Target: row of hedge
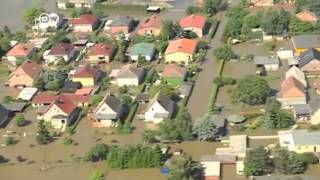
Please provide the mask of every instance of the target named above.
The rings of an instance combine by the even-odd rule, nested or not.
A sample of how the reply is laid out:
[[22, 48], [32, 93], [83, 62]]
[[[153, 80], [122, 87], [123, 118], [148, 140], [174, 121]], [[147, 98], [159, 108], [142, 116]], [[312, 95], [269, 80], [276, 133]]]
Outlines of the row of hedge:
[[[216, 85], [218, 84], [213, 83], [211, 89], [212, 89], [210, 94], [209, 99], [208, 111], [210, 112], [214, 109], [218, 93], [220, 86]], [[221, 76], [222, 75], [225, 62], [225, 60], [219, 60], [220, 64], [217, 72], [217, 77]]]

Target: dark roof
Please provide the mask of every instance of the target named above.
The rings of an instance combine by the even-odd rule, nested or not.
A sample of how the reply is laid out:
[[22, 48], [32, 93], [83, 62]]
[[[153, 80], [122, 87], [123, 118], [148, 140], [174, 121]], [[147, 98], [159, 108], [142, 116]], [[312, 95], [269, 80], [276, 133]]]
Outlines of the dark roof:
[[119, 17], [115, 17], [109, 25], [110, 26], [129, 26], [133, 21], [133, 19], [131, 17], [127, 16], [117, 16]]
[[61, 90], [63, 92], [74, 92], [78, 89], [81, 89], [82, 85], [80, 82], [66, 81], [65, 82]]
[[112, 95], [108, 95], [105, 99], [105, 102], [113, 111], [118, 112], [121, 110], [122, 104], [120, 100], [116, 97]]
[[24, 102], [11, 102], [13, 103], [5, 104], [3, 105], [6, 109], [12, 112], [22, 112], [26, 106], [28, 104]]
[[311, 48], [309, 49], [298, 57], [299, 64], [300, 68], [307, 64], [314, 59], [316, 59], [320, 61], [320, 52], [313, 48]]
[[193, 82], [187, 81], [189, 82], [184, 82], [179, 88], [179, 93], [183, 95], [188, 97], [190, 94], [193, 88], [194, 84]]
[[318, 97], [313, 97], [309, 103], [311, 109], [311, 113], [313, 114], [317, 112], [320, 108], [320, 98]]
[[293, 108], [293, 112], [297, 115], [310, 115], [312, 111], [310, 105], [306, 104], [301, 104], [299, 105], [294, 105]]
[[170, 98], [165, 95], [161, 93], [158, 93], [155, 98], [155, 101], [159, 102], [160, 105], [169, 112], [171, 112], [174, 107], [174, 103]]
[[137, 95], [135, 100], [138, 102], [148, 102], [149, 100], [149, 96], [150, 98], [149, 94], [143, 93]]
[[6, 123], [9, 118], [10, 111], [6, 109], [3, 105], [0, 104], [0, 126], [3, 126], [5, 123], [6, 125]]

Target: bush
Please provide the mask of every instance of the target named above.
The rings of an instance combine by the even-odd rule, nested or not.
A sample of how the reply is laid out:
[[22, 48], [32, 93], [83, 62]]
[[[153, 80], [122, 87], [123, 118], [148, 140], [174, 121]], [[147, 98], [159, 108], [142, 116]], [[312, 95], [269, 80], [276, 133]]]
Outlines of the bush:
[[299, 153], [298, 158], [307, 164], [317, 164], [319, 163], [319, 159], [315, 154], [311, 153], [302, 153], [304, 154], [300, 154]]
[[226, 77], [220, 76], [216, 78], [215, 78], [213, 82], [217, 85], [217, 86], [222, 87], [226, 85], [232, 85], [236, 84], [236, 80], [230, 77]]
[[7, 145], [7, 146], [16, 144], [16, 142], [13, 137], [7, 137], [6, 140], [5, 144]]
[[17, 115], [15, 119], [15, 122], [17, 126], [22, 126], [26, 125], [26, 121], [23, 115]]
[[274, 51], [276, 49], [277, 45], [275, 41], [271, 41], [273, 42], [266, 42], [264, 45], [268, 51]]
[[107, 155], [109, 150], [109, 147], [105, 144], [96, 144], [95, 146], [91, 148], [91, 150], [87, 153], [86, 154], [84, 158], [84, 161], [91, 161], [93, 162], [102, 160], [106, 160]]
[[94, 171], [91, 175], [89, 179], [90, 180], [104, 180], [104, 176], [102, 172], [98, 171]]
[[12, 102], [13, 101], [15, 100], [10, 96], [5, 96], [2, 101], [4, 104], [7, 104]]
[[227, 61], [231, 59], [237, 58], [237, 55], [233, 52], [231, 47], [228, 45], [223, 45], [222, 47], [218, 48], [213, 51], [214, 56], [219, 60], [227, 60]]
[[71, 138], [67, 138], [67, 137], [63, 139], [63, 145], [70, 145], [74, 142], [73, 141]]

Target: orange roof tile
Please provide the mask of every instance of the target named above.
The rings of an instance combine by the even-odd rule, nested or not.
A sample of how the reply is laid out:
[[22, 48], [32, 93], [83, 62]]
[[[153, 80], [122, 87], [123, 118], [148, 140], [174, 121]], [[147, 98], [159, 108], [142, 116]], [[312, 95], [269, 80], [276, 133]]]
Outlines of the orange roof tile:
[[201, 29], [205, 26], [206, 20], [207, 19], [203, 16], [197, 15], [192, 15], [185, 17], [180, 20], [179, 25], [183, 28], [192, 27]]
[[292, 77], [290, 77], [282, 82], [281, 85], [281, 97], [283, 98], [300, 97], [305, 97], [304, 86], [295, 78], [291, 76]]
[[186, 73], [186, 68], [180, 66], [175, 64], [169, 64], [165, 66], [162, 74], [162, 77], [185, 77]]
[[140, 24], [139, 29], [150, 28], [148, 27], [158, 28], [160, 29], [161, 28], [162, 20], [160, 16], [150, 16], [152, 17], [148, 17], [143, 20]]
[[98, 19], [97, 17], [91, 14], [84, 14], [82, 15], [78, 18], [69, 19], [69, 23], [73, 25], [90, 25], [95, 24]]
[[166, 54], [168, 54], [176, 52], [182, 52], [192, 54], [195, 52], [197, 44], [197, 41], [195, 40], [183, 38], [182, 39], [178, 39], [176, 40], [170, 41], [165, 53]]
[[296, 16], [299, 20], [303, 21], [310, 22], [314, 23], [317, 22], [318, 18], [317, 17], [313, 12], [306, 10], [302, 11], [300, 13], [296, 14]]
[[73, 75], [73, 77], [91, 77], [95, 78], [98, 74], [99, 72], [97, 68], [95, 67], [93, 67], [89, 64], [87, 64], [83, 66], [78, 69]]
[[8, 51], [6, 55], [9, 56], [26, 56], [30, 54], [33, 50], [34, 46], [32, 44], [18, 43], [18, 44], [14, 46], [11, 50]]
[[109, 44], [97, 43], [99, 44], [96, 44], [92, 47], [89, 49], [88, 55], [90, 56], [101, 55], [105, 55], [110, 56], [112, 53], [114, 49], [113, 45]]

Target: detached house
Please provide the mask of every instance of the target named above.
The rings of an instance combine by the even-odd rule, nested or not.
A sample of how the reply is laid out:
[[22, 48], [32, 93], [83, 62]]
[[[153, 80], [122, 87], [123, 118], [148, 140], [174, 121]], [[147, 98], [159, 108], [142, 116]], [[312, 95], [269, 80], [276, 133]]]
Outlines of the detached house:
[[296, 54], [299, 55], [304, 52], [311, 48], [314, 48], [318, 50], [319, 52], [320, 48], [320, 36], [318, 35], [305, 34], [301, 35], [292, 37], [292, 40], [295, 51]]
[[120, 99], [112, 95], [107, 95], [98, 106], [95, 110], [93, 116], [94, 120], [93, 121], [93, 125], [96, 127], [109, 127], [115, 124], [115, 123], [118, 119], [123, 117], [125, 110], [124, 106], [121, 102]]
[[303, 84], [304, 87], [307, 87], [307, 83], [305, 75], [298, 67], [294, 66], [292, 66], [286, 73], [286, 79], [291, 78], [289, 77], [293, 77], [297, 80], [302, 84]]
[[298, 153], [319, 153], [320, 151], [320, 131], [310, 132], [307, 130], [292, 130], [290, 131], [279, 131], [278, 133], [280, 146], [286, 148], [290, 151], [292, 151]]
[[86, 65], [79, 67], [72, 75], [71, 80], [74, 82], [79, 82], [85, 87], [92, 86], [96, 85], [99, 78], [101, 74], [98, 68], [96, 67], [91, 66], [90, 64], [86, 64]]
[[304, 85], [299, 82], [295, 77], [291, 76], [288, 79], [284, 80], [281, 84], [281, 89], [278, 100], [279, 100], [284, 108], [290, 108], [294, 105], [305, 104], [307, 104], [306, 94]]
[[99, 43], [97, 44], [96, 44], [90, 48], [87, 55], [89, 57], [85, 60], [88, 61], [90, 63], [94, 63], [94, 64], [107, 62], [108, 63], [110, 62], [113, 57], [115, 53], [115, 48], [112, 46], [114, 45], [108, 44]]
[[306, 73], [306, 76], [315, 76], [320, 74], [320, 51], [317, 50], [313, 48], [309, 49], [305, 52], [301, 54], [298, 58], [299, 62], [299, 66], [301, 70], [305, 73]]
[[141, 22], [138, 28], [137, 34], [142, 35], [149, 35], [158, 36], [160, 33], [161, 32], [162, 20], [160, 16], [150, 16], [152, 17], [148, 17], [141, 21]]
[[6, 125], [10, 119], [11, 113], [8, 109], [6, 109], [1, 103], [0, 106], [0, 127], [2, 127]]
[[11, 64], [16, 65], [18, 60], [21, 60], [30, 59], [34, 52], [35, 54], [36, 50], [36, 49], [32, 43], [24, 44], [26, 43], [18, 43], [11, 49], [6, 53], [6, 56], [8, 60]]
[[164, 118], [171, 118], [174, 112], [175, 108], [175, 103], [168, 97], [160, 93], [158, 93], [149, 103], [149, 104], [145, 113], [145, 121], [147, 122], [151, 122], [157, 124], [161, 122]]
[[75, 53], [75, 49], [73, 45], [68, 43], [59, 43], [55, 45], [49, 50], [44, 53], [43, 57], [47, 65], [48, 64], [52, 64], [50, 63], [56, 64], [60, 61], [63, 61], [68, 62], [73, 58]]
[[178, 63], [187, 64], [192, 61], [193, 61], [193, 56], [195, 52], [196, 54], [197, 45], [197, 41], [195, 40], [183, 38], [181, 39], [179, 39], [170, 41], [168, 46], [165, 52], [165, 62], [167, 63], [171, 63], [175, 62]]
[[155, 45], [151, 43], [147, 43], [143, 42], [142, 43], [134, 44], [134, 45], [131, 49], [129, 53], [130, 59], [133, 61], [138, 61], [139, 57], [140, 56], [145, 58], [145, 60], [150, 61], [152, 60], [155, 54]]
[[98, 19], [95, 15], [89, 14], [84, 14], [77, 18], [69, 19], [69, 24], [74, 32], [91, 32], [97, 28], [99, 24], [99, 20]]
[[186, 77], [187, 73], [187, 72], [186, 68], [175, 64], [170, 64], [165, 66], [161, 75], [162, 78], [164, 82], [171, 84], [179, 85], [183, 83]]
[[119, 86], [138, 86], [142, 81], [144, 77], [145, 73], [144, 69], [136, 67], [133, 65], [128, 64], [128, 65], [123, 66], [121, 69], [113, 70], [109, 76], [112, 78], [114, 78], [115, 83]]
[[318, 20], [317, 16], [315, 15], [316, 14], [308, 10], [304, 10], [302, 11], [297, 14], [296, 13], [296, 18], [297, 18], [301, 21], [305, 22], [316, 23]]
[[115, 17], [113, 20], [109, 20], [106, 22], [104, 30], [111, 34], [116, 34], [121, 32], [126, 33], [128, 33], [132, 31], [134, 27], [134, 21], [131, 17], [127, 16], [117, 16], [119, 17]]
[[49, 122], [52, 126], [54, 128], [64, 130], [69, 125], [77, 118], [78, 114], [77, 107], [70, 99], [63, 95], [60, 95], [59, 97], [54, 100], [55, 101], [48, 106], [46, 106], [40, 107], [37, 112], [38, 114], [38, 119], [40, 120], [44, 120], [45, 122]]
[[10, 86], [11, 87], [29, 87], [33, 86], [33, 83], [36, 78], [40, 75], [42, 71], [42, 67], [39, 65], [31, 61], [27, 60], [26, 60], [13, 72], [10, 75], [6, 83], [6, 85]]
[[191, 31], [195, 33], [198, 37], [202, 37], [204, 33], [206, 22], [206, 18], [204, 16], [198, 15], [191, 15], [186, 17], [185, 17], [180, 20], [179, 24], [182, 29], [187, 31]]

